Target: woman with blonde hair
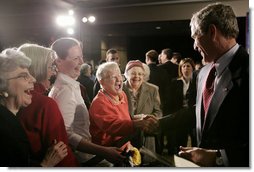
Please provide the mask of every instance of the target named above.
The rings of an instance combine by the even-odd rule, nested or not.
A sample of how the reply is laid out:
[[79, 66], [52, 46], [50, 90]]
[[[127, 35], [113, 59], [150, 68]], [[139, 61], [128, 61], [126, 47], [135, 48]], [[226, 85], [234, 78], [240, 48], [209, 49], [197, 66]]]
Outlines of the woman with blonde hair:
[[31, 59], [31, 66], [29, 67], [29, 71], [34, 78], [36, 78], [36, 82], [34, 85], [34, 90], [30, 93], [33, 95], [32, 102], [28, 107], [21, 109], [18, 115], [20, 121], [28, 136], [29, 141], [32, 149], [32, 155], [35, 159], [40, 160], [44, 155], [47, 149], [55, 140], [64, 142], [67, 146], [68, 155], [59, 163], [55, 166], [70, 166], [72, 167], [79, 166], [78, 162], [73, 154], [71, 149], [68, 145], [68, 140], [62, 116], [57, 104], [54, 100], [46, 95], [51, 86], [50, 80], [51, 76], [56, 74], [56, 68], [54, 64], [54, 61], [56, 57], [56, 53], [52, 49], [48, 48], [35, 44], [27, 44], [27, 43], [20, 46], [18, 50], [22, 52]]

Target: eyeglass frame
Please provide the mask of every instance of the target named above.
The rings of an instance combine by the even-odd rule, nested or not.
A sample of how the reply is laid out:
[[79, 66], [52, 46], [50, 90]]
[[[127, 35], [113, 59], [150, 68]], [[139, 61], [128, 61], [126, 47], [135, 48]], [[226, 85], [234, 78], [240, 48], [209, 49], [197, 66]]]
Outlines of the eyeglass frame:
[[5, 80], [10, 80], [22, 78], [27, 81], [32, 77], [32, 75], [28, 73], [24, 72], [25, 73], [20, 73], [19, 75], [14, 77], [8, 78]]
[[125, 81], [126, 79], [125, 75], [123, 74], [118, 74], [120, 75], [115, 76], [117, 75], [111, 75], [105, 78], [106, 79], [114, 80], [119, 79], [117, 78], [121, 76], [122, 77], [122, 81]]

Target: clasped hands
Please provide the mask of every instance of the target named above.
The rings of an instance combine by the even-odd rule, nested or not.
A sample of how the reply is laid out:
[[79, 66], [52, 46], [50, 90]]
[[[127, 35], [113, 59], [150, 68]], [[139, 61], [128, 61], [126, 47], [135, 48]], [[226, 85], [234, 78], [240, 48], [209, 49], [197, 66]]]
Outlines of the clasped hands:
[[140, 115], [135, 115], [135, 122], [136, 120], [138, 124], [137, 127], [138, 128], [142, 129], [143, 131], [147, 133], [151, 133], [151, 134], [158, 130], [159, 125], [158, 120], [155, 116], [151, 115], [150, 115], [138, 114]]

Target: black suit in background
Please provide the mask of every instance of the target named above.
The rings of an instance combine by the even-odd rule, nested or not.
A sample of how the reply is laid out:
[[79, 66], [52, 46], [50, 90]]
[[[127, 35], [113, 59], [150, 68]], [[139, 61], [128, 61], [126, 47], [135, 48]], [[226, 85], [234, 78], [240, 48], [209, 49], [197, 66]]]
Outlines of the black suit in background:
[[[187, 100], [188, 107], [184, 107], [183, 104], [184, 99], [183, 90], [184, 84], [182, 79], [174, 78], [171, 83], [170, 91], [170, 95], [175, 99], [169, 103], [170, 114], [174, 114], [174, 118], [171, 118], [171, 125], [168, 126], [167, 135], [168, 142], [167, 146], [169, 153], [170, 154], [175, 153], [176, 155], [179, 150], [179, 146], [187, 146], [188, 136], [189, 135], [191, 136], [192, 144], [192, 146], [197, 144], [196, 143], [196, 138], [194, 138], [195, 120], [195, 113], [193, 109], [192, 109], [196, 102], [196, 78], [194, 78], [190, 82], [189, 87], [186, 93], [185, 99]], [[182, 109], [187, 109], [185, 110]]]
[[163, 64], [158, 65], [159, 68], [162, 68], [167, 71], [167, 78], [169, 81], [170, 83], [172, 79], [178, 77], [178, 65], [175, 64], [170, 61], [168, 61]]
[[97, 77], [96, 79], [93, 87], [93, 99], [95, 97], [100, 89], [100, 84], [98, 80], [97, 81]]
[[159, 87], [159, 91], [161, 103], [161, 108], [163, 112], [163, 115], [167, 115], [169, 113], [168, 111], [168, 107], [166, 101], [167, 101], [168, 93], [168, 88], [169, 82], [166, 78], [165, 80], [165, 76], [167, 76], [167, 73], [165, 69], [159, 67], [154, 63], [148, 65], [150, 69], [150, 76], [148, 82], [153, 84]]
[[93, 98], [93, 90], [94, 84], [93, 80], [92, 80], [87, 76], [83, 75], [80, 75], [77, 80], [78, 81], [86, 88], [86, 91], [88, 95], [90, 102], [92, 102]]

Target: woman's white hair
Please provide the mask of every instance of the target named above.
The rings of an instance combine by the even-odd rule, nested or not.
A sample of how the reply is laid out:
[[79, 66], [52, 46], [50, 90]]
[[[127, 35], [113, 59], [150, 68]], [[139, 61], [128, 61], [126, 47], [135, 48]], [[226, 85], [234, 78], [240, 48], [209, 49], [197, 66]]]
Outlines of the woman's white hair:
[[100, 65], [99, 66], [96, 73], [96, 77], [98, 81], [99, 81], [105, 77], [109, 71], [116, 69], [119, 69], [120, 72], [120, 69], [117, 63], [113, 62], [106, 62]]

